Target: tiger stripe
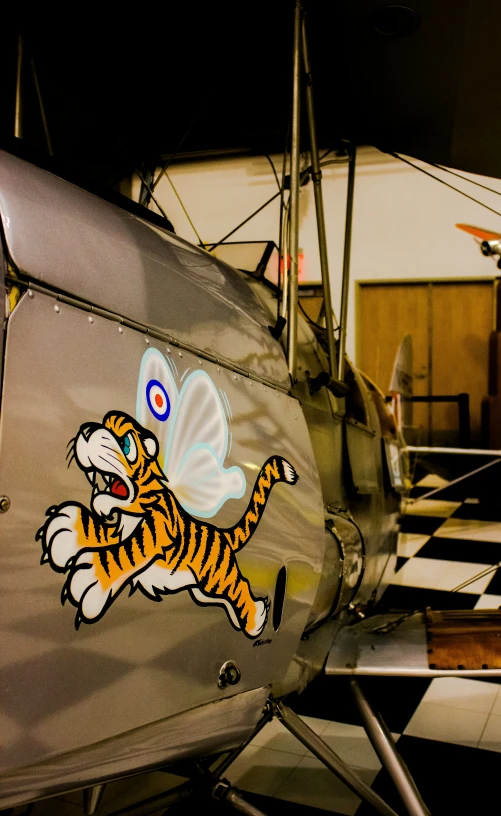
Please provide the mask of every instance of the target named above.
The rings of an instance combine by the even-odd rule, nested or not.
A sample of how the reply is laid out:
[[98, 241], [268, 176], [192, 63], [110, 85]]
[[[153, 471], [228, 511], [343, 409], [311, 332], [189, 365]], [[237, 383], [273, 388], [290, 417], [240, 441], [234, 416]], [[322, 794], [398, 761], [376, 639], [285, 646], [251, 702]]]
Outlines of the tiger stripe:
[[[272, 456], [263, 465], [256, 479], [246, 511], [235, 525], [223, 529], [192, 517], [181, 505], [167, 485], [167, 481], [157, 461], [147, 456], [136, 421], [121, 414], [110, 413], [106, 416], [104, 425], [118, 437], [134, 431], [138, 450], [137, 462], [128, 466], [128, 474], [136, 489], [126, 512], [140, 517], [140, 521], [130, 536], [122, 542], [119, 527], [106, 523], [82, 505], [77, 505], [78, 517], [75, 523], [79, 544], [82, 549], [93, 551], [91, 562], [101, 587], [115, 594], [126, 583], [153, 564], [170, 571], [171, 575], [191, 572], [201, 593], [196, 599], [203, 603], [202, 597], [231, 604], [235, 617], [230, 619], [235, 626], [235, 618], [249, 637], [256, 637], [264, 628], [268, 612], [267, 599], [254, 597], [248, 580], [241, 574], [235, 554], [245, 546], [259, 525], [273, 486], [280, 481], [294, 484], [298, 477], [293, 467], [280, 456]], [[159, 593], [166, 592], [169, 585], [167, 580], [165, 586], [160, 582]]]

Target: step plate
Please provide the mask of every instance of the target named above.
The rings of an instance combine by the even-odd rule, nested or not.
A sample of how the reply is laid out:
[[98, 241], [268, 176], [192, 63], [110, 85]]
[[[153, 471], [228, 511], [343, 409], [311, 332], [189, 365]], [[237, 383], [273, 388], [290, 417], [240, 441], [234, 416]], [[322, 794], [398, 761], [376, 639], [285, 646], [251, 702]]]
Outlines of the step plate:
[[[467, 676], [485, 679], [492, 677], [501, 677], [501, 668], [490, 668], [496, 656], [499, 663], [499, 646], [496, 653], [482, 654], [482, 662], [479, 668], [466, 667], [467, 664], [455, 663], [453, 668], [437, 668], [437, 656], [428, 654], [427, 626], [424, 613], [418, 612], [408, 617], [395, 628], [382, 635], [376, 630], [403, 617], [401, 612], [374, 616], [360, 623], [341, 629], [334, 641], [327, 659], [325, 670], [327, 675], [415, 676], [429, 677], [452, 676]], [[458, 665], [465, 665], [465, 669], [458, 669]], [[480, 668], [486, 664], [490, 669]], [[501, 647], [501, 638], [495, 638], [499, 642]], [[430, 663], [434, 663], [435, 668], [430, 667]]]

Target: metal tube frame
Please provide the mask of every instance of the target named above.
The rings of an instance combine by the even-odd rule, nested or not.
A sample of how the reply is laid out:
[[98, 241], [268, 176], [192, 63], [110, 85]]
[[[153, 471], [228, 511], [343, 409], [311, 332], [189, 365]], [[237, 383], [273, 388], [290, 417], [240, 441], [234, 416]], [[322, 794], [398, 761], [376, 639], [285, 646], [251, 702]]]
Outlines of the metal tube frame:
[[330, 375], [334, 379], [337, 375], [335, 339], [332, 317], [332, 304], [328, 260], [322, 185], [322, 173], [320, 165], [316, 132], [316, 126], [314, 109], [312, 73], [309, 58], [305, 16], [303, 14], [302, 25], [302, 47], [304, 68], [306, 76], [306, 102], [310, 142], [311, 159], [319, 249], [325, 317]]
[[39, 106], [41, 119], [45, 136], [48, 154], [52, 157], [54, 156], [53, 148], [49, 130], [43, 98], [40, 87], [39, 80], [34, 58], [32, 56], [31, 61], [31, 67], [34, 86]]
[[[289, 261], [289, 255], [288, 236], [289, 238], [288, 223], [289, 215], [288, 208], [284, 208], [284, 213], [281, 228], [281, 233], [283, 273], [282, 290], [281, 316], [287, 319], [288, 313], [288, 301]], [[280, 265], [279, 267], [279, 274], [280, 272]]]
[[93, 816], [97, 811], [106, 787], [106, 783], [101, 783], [83, 790], [83, 808], [86, 816]]
[[300, 164], [300, 117], [301, 95], [301, 32], [302, 10], [301, 3], [296, 0], [294, 19], [293, 62], [292, 126], [291, 131], [290, 188], [290, 229], [289, 248], [290, 264], [288, 276], [288, 314], [287, 353], [289, 374], [294, 385], [297, 375], [298, 283], [299, 214]]
[[273, 718], [274, 715], [271, 706], [267, 705], [262, 716], [250, 737], [236, 748], [229, 752], [213, 769], [211, 773], [213, 777], [221, 777], [243, 751], [261, 731]]
[[374, 749], [393, 782], [400, 796], [409, 816], [430, 816], [430, 813], [422, 799], [415, 783], [405, 763], [398, 753], [391, 734], [378, 712], [373, 710], [356, 680], [352, 679], [350, 683], [354, 699], [364, 725], [365, 730]]
[[237, 810], [249, 816], [267, 816], [263, 812], [243, 797], [240, 791], [232, 786], [225, 780], [221, 780], [215, 787], [213, 793], [214, 798], [224, 801]]
[[288, 707], [277, 701], [273, 701], [273, 709], [276, 715], [283, 725], [353, 792], [363, 800], [373, 807], [376, 811], [384, 816], [397, 816], [394, 810], [381, 799], [382, 798], [359, 778], [347, 764], [311, 729]]
[[351, 246], [353, 214], [354, 193], [356, 160], [356, 145], [350, 145], [350, 153], [347, 191], [347, 195], [345, 229], [342, 285], [339, 330], [338, 373], [338, 380], [344, 381], [345, 369], [346, 333], [350, 276]]
[[22, 91], [23, 69], [24, 58], [23, 54], [24, 50], [23, 36], [19, 33], [18, 38], [17, 67], [16, 79], [15, 100], [14, 133], [14, 138], [23, 139], [23, 104]]

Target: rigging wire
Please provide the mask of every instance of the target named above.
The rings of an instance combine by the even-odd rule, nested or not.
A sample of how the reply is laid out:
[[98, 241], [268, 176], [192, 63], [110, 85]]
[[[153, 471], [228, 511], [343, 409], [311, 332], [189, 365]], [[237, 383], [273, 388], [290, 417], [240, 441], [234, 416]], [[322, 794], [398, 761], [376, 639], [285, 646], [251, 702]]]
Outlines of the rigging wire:
[[[325, 327], [315, 322], [307, 313], [301, 303], [300, 299], [298, 297], [298, 304], [301, 311], [304, 317], [309, 324], [313, 326], [320, 331], [324, 332], [326, 331]], [[337, 331], [339, 327], [333, 330]]]
[[225, 242], [226, 240], [260, 212], [282, 194], [280, 190], [272, 196], [239, 224], [226, 235], [221, 239], [217, 242], [211, 245], [206, 245], [205, 248], [207, 251], [212, 252], [216, 248]]
[[279, 191], [282, 192], [282, 187], [280, 183], [276, 169], [274, 164], [269, 154], [264, 154], [270, 165], [272, 169]]
[[169, 156], [162, 166], [156, 179], [153, 180], [152, 185], [152, 190], [155, 190], [156, 187], [172, 162], [175, 157], [179, 152], [201, 114], [207, 106], [214, 92], [214, 88], [212, 88], [207, 95], [207, 96], [193, 119], [176, 146], [173, 153]]
[[[431, 173], [423, 168], [404, 158], [398, 154], [392, 151], [387, 151], [389, 155], [401, 161], [435, 180], [463, 196], [476, 203], [493, 213], [501, 217], [501, 213], [495, 210], [472, 196], [457, 188], [440, 178]], [[435, 166], [427, 162], [425, 162], [431, 166]]]
[[169, 224], [171, 223], [166, 214], [164, 210], [154, 195], [151, 187], [144, 177], [140, 170], [136, 166], [135, 171], [139, 178], [142, 183], [147, 190], [151, 198], [164, 218]]
[[185, 215], [189, 222], [189, 223], [196, 235], [200, 245], [203, 244], [202, 240], [191, 219], [176, 188], [167, 172], [165, 170], [165, 175], [171, 186], [182, 208]]
[[455, 172], [448, 168], [438, 164], [431, 162], [427, 162], [432, 166], [442, 171], [450, 174], [458, 178], [481, 188], [494, 194], [501, 195], [501, 191], [496, 190], [464, 176], [460, 174]]

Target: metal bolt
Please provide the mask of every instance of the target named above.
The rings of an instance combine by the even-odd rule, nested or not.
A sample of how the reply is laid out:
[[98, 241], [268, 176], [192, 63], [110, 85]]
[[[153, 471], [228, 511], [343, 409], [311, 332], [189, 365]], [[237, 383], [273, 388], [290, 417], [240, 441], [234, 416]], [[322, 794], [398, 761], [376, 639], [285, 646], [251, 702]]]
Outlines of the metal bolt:
[[120, 326], [119, 325], [118, 332], [121, 334], [123, 334], [123, 328]]
[[235, 376], [234, 374], [234, 380], [237, 380], [238, 379], [236, 374]]
[[167, 348], [167, 353], [170, 354], [171, 354], [171, 350], [168, 346]]
[[150, 342], [148, 338], [145, 338], [145, 342], [148, 346]]
[[28, 290], [28, 297], [33, 298], [34, 294], [32, 290]]
[[54, 307], [54, 311], [57, 313], [61, 312], [60, 311], [60, 309], [59, 305], [56, 304]]
[[179, 357], [182, 357], [183, 356], [181, 350], [179, 353]]
[[218, 678], [218, 688], [223, 689], [230, 685], [235, 685], [240, 681], [241, 675], [240, 670], [233, 661], [228, 661], [221, 666]]
[[4, 513], [8, 511], [11, 505], [11, 503], [10, 499], [6, 496], [1, 496], [0, 499], [0, 513]]
[[91, 316], [89, 316], [88, 319], [89, 323], [93, 324], [92, 323], [94, 322], [94, 318]]

